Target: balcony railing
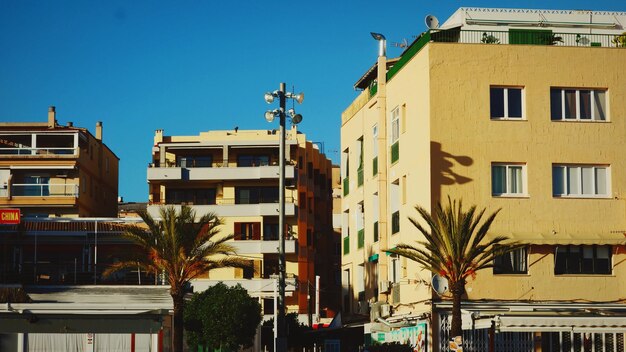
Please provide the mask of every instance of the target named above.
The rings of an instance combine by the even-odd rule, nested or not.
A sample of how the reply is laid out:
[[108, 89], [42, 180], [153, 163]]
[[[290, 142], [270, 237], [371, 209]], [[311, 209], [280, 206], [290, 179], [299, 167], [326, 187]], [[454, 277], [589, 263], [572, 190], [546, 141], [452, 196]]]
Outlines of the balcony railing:
[[[212, 167], [216, 168], [225, 167], [250, 167], [273, 166], [278, 166], [278, 160], [271, 160], [257, 159], [255, 158], [242, 161], [225, 159], [204, 159], [200, 158], [190, 159], [185, 159], [181, 158], [176, 161], [171, 160], [167, 160], [162, 164], [157, 160], [149, 164], [149, 168], [175, 168], [179, 167], [186, 168], [193, 168]], [[294, 161], [290, 160], [286, 160], [285, 165], [295, 165]]]
[[[266, 204], [277, 203], [279, 202], [277, 197], [259, 197], [255, 199], [245, 200], [233, 198], [223, 198], [211, 199], [204, 201], [183, 200], [179, 199], [175, 200], [170, 199], [163, 202], [150, 202], [150, 205], [167, 205], [165, 204], [172, 205], [239, 205], [262, 204]], [[295, 198], [291, 196], [285, 196], [285, 203], [295, 203]]]
[[11, 187], [11, 196], [28, 196], [47, 197], [45, 196], [54, 197], [77, 197], [79, 193], [79, 188], [77, 184], [13, 184]]
[[72, 147], [63, 147], [59, 148], [55, 147], [54, 148], [50, 147], [51, 148], [0, 148], [0, 155], [36, 155], [40, 156], [45, 155], [77, 155], [77, 149]]

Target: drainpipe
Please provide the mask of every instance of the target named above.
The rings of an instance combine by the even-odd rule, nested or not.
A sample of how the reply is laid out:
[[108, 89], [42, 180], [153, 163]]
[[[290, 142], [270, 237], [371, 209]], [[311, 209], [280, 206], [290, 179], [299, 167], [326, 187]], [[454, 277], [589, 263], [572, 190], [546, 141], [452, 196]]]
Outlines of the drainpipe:
[[[376, 104], [378, 111], [378, 134], [377, 138], [378, 152], [378, 186], [379, 214], [378, 218], [380, 249], [387, 249], [389, 244], [388, 237], [388, 218], [389, 214], [388, 207], [387, 161], [388, 152], [387, 133], [387, 115], [386, 92], [386, 38], [381, 34], [371, 33], [374, 38], [379, 42], [379, 55], [377, 61], [377, 91]], [[388, 257], [384, 253], [380, 253], [378, 263], [379, 267], [378, 274], [378, 280], [384, 282], [389, 281], [388, 276]], [[378, 301], [383, 301], [387, 298], [384, 294], [379, 292]]]

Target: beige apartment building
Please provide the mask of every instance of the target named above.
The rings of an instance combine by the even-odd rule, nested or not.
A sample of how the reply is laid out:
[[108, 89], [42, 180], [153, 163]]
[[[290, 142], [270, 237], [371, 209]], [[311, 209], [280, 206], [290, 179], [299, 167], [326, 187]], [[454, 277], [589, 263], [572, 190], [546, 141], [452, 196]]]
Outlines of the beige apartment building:
[[[278, 274], [278, 261], [279, 133], [275, 130], [242, 130], [202, 132], [194, 136], [165, 136], [162, 130], [156, 130], [151, 164], [148, 169], [149, 197], [148, 212], [157, 217], [160, 205], [191, 205], [198, 215], [212, 211], [225, 220], [221, 232], [236, 234], [233, 243], [239, 255], [251, 259], [251, 269], [218, 269], [193, 282], [196, 291], [201, 291], [220, 281], [230, 285], [241, 284], [253, 296], [263, 298], [264, 313], [272, 317], [276, 283], [274, 276]], [[287, 227], [286, 248], [287, 295], [286, 302], [287, 313], [297, 312], [303, 322], [316, 320], [315, 291], [320, 290], [320, 317], [332, 317], [339, 308], [339, 299], [328, 294], [335, 287], [333, 270], [338, 272], [340, 260], [338, 256], [331, 255], [333, 241], [331, 184], [332, 166], [317, 144], [311, 142], [294, 127], [286, 132], [286, 163], [285, 222]], [[321, 287], [316, 287], [316, 276], [320, 276]]]
[[47, 122], [0, 122], [0, 208], [19, 208], [23, 217], [113, 217], [117, 215], [118, 170], [119, 159], [103, 141], [103, 129], [102, 122], [97, 122], [94, 136], [87, 128], [75, 127], [71, 121], [62, 126], [57, 123], [55, 107], [49, 107]]
[[505, 235], [528, 246], [496, 260], [494, 268], [481, 271], [468, 284], [462, 307], [467, 351], [623, 351], [626, 326], [626, 197], [626, 12], [461, 8], [439, 27], [436, 21], [396, 58], [387, 58], [383, 46], [376, 64], [354, 84], [361, 93], [342, 114], [341, 141], [341, 165], [343, 192], [342, 272], [344, 312], [367, 317], [365, 343], [407, 339], [428, 351], [446, 351], [451, 303], [449, 295], [437, 296], [430, 287], [432, 274], [409, 260], [388, 255], [384, 249], [421, 239], [407, 217], [418, 217], [414, 205], [430, 208], [449, 197], [492, 211], [501, 210], [491, 229], [491, 235]]

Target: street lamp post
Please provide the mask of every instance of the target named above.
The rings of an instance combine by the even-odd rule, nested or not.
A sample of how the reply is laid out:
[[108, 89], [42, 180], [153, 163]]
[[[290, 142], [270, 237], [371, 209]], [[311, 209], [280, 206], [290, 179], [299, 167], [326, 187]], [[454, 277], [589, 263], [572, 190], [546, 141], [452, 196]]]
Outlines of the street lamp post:
[[[272, 122], [277, 115], [280, 122], [279, 137], [279, 246], [278, 250], [279, 254], [278, 307], [276, 341], [275, 340], [276, 352], [287, 352], [287, 343], [285, 317], [285, 290], [286, 284], [285, 280], [286, 272], [285, 247], [285, 141], [286, 99], [291, 98], [302, 104], [304, 97], [304, 93], [295, 94], [290, 92], [286, 92], [285, 83], [280, 83], [279, 90], [269, 93], [265, 93], [265, 101], [269, 104], [273, 102], [275, 97], [279, 99], [279, 109], [270, 110], [265, 113], [265, 118], [268, 122]], [[291, 108], [288, 112], [294, 125], [302, 121], [302, 115], [296, 113]]]

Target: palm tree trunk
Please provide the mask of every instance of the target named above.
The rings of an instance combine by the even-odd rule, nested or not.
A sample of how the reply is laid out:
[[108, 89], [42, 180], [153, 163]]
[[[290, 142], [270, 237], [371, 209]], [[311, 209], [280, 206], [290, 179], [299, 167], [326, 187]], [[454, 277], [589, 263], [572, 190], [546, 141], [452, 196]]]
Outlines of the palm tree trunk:
[[183, 325], [184, 294], [181, 289], [179, 290], [172, 288], [170, 293], [173, 300], [173, 308], [174, 312], [173, 321], [173, 352], [183, 352], [183, 334], [184, 330]]
[[462, 296], [465, 292], [465, 281], [458, 281], [451, 285], [451, 292], [453, 297], [452, 316], [452, 321], [450, 335], [451, 339], [457, 336], [462, 336], [462, 323], [461, 302]]

